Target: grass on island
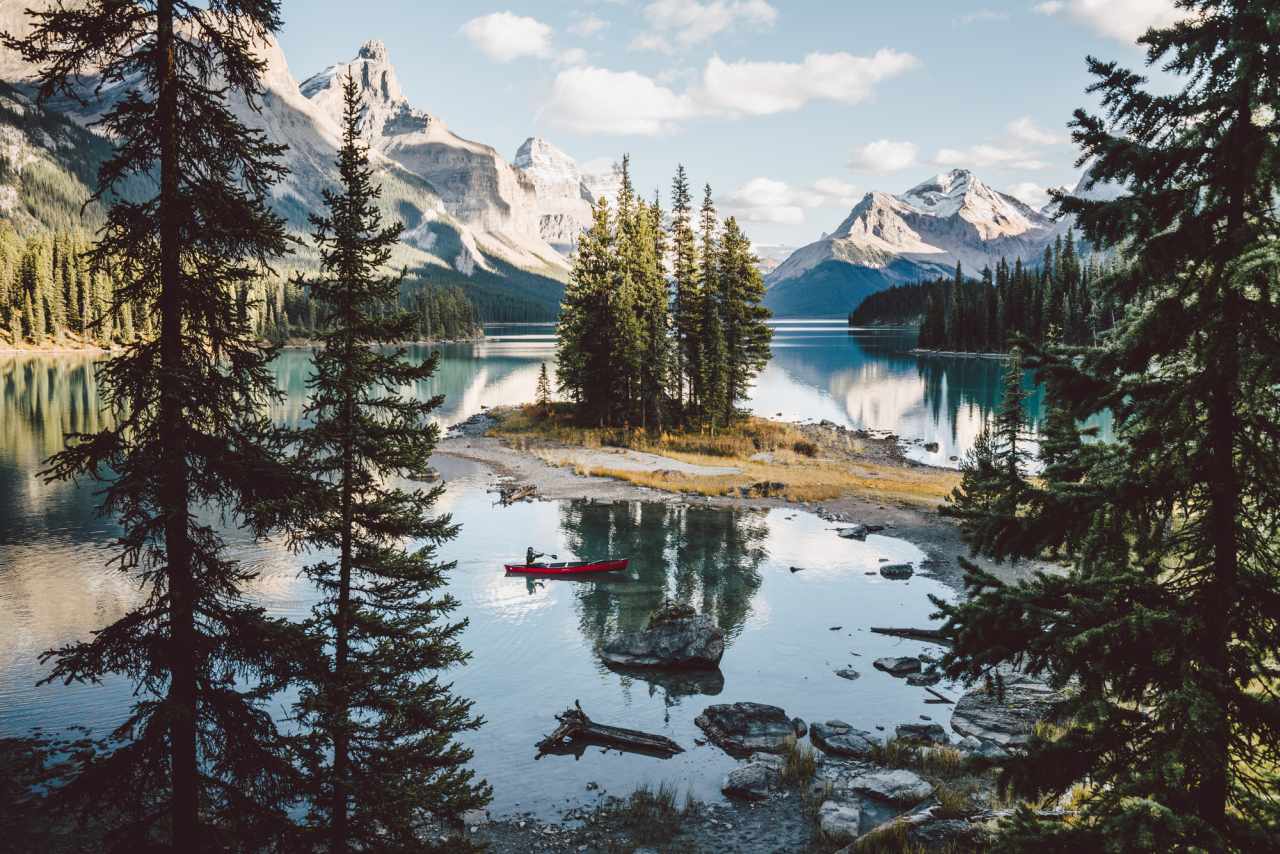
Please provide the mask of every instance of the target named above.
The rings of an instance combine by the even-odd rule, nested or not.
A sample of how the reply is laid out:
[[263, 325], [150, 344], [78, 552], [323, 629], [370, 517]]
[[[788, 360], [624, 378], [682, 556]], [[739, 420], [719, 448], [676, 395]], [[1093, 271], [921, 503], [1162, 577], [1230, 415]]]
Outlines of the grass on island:
[[488, 434], [522, 450], [529, 450], [551, 464], [564, 464], [564, 456], [556, 452], [558, 447], [595, 449], [620, 448], [662, 456], [690, 466], [739, 469], [734, 473], [693, 473], [661, 468], [639, 470], [612, 466], [573, 464], [577, 474], [608, 477], [661, 491], [709, 496], [736, 495], [784, 498], [793, 501], [822, 501], [850, 495], [935, 507], [959, 482], [958, 473], [879, 460], [866, 454], [865, 443], [849, 434], [823, 441], [793, 425], [752, 416], [719, 431], [665, 432], [656, 436], [637, 429], [583, 427], [572, 422], [571, 406], [560, 404], [545, 414], [534, 406], [491, 411], [498, 423]]

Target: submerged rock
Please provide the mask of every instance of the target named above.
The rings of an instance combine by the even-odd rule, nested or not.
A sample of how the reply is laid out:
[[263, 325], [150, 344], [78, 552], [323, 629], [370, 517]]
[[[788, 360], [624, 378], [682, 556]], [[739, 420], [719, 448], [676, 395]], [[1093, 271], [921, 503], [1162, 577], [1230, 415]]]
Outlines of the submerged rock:
[[703, 669], [717, 668], [724, 652], [724, 633], [709, 616], [697, 613], [690, 607], [678, 605], [666, 605], [651, 616], [648, 626], [642, 631], [625, 634], [606, 642], [599, 653], [608, 664], [622, 667], [657, 667]]
[[861, 811], [856, 803], [829, 800], [823, 802], [819, 808], [818, 819], [819, 830], [826, 839], [835, 842], [852, 841], [860, 835]]
[[880, 740], [871, 733], [855, 729], [847, 723], [837, 720], [831, 720], [824, 723], [815, 723], [810, 726], [810, 740], [822, 751], [837, 756], [861, 759], [871, 757], [880, 745]]
[[909, 807], [916, 805], [932, 795], [933, 786], [913, 772], [903, 769], [894, 769], [870, 772], [853, 778], [848, 786], [855, 791], [896, 806]]
[[914, 570], [910, 564], [887, 564], [880, 567], [880, 573], [883, 577], [894, 580], [903, 580], [908, 579], [913, 576]]
[[744, 757], [756, 752], [779, 753], [786, 752], [788, 740], [797, 736], [796, 725], [781, 707], [751, 702], [739, 702], [731, 704], [719, 704], [708, 706], [695, 720], [695, 724], [705, 732], [710, 740], [731, 755]]
[[865, 525], [858, 524], [850, 527], [838, 529], [837, 532], [841, 538], [852, 539], [861, 541], [865, 539], [869, 532]]
[[846, 667], [835, 671], [835, 675], [851, 681], [860, 678], [860, 673], [852, 668]]
[[1060, 694], [1044, 682], [1023, 676], [1005, 679], [1003, 700], [981, 686], [970, 690], [958, 700], [953, 710], [951, 721], [952, 729], [961, 736], [973, 736], [982, 742], [996, 745], [1004, 749], [1020, 747], [1027, 743], [1037, 722], [1045, 717], [1054, 703], [1061, 699]]
[[918, 673], [921, 669], [921, 663], [919, 659], [914, 657], [887, 657], [874, 660], [874, 667], [895, 676], [904, 676], [911, 673]]

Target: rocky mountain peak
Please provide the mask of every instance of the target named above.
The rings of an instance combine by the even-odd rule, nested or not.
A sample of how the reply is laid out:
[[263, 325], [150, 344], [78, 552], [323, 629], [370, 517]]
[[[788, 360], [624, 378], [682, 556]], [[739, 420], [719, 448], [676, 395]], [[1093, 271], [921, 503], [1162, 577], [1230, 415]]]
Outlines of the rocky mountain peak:
[[377, 62], [389, 62], [389, 55], [385, 43], [377, 39], [370, 39], [363, 44], [358, 53], [359, 58], [368, 59]]

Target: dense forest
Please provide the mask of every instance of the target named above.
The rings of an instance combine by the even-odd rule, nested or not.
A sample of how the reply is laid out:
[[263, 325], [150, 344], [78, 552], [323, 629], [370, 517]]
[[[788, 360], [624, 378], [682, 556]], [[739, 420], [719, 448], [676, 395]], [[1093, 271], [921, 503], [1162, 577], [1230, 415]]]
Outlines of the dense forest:
[[[38, 233], [23, 238], [8, 222], [0, 224], [0, 342], [63, 346], [94, 345], [105, 347], [122, 344], [153, 333], [149, 316], [127, 300], [117, 299], [116, 279], [109, 273], [91, 268], [86, 256], [93, 238], [80, 228]], [[276, 279], [257, 281], [240, 289], [239, 306], [257, 334], [274, 343], [317, 337], [317, 306], [308, 292], [294, 280]], [[472, 337], [480, 330], [475, 308], [461, 287], [437, 285], [419, 278], [406, 277], [400, 289], [398, 308], [414, 316], [414, 340], [444, 340]]]
[[[764, 285], [750, 242], [733, 217], [719, 220], [707, 185], [695, 235], [688, 181], [682, 166], [673, 180], [671, 225], [668, 229], [657, 197], [651, 204], [636, 197], [629, 175], [629, 160], [624, 157], [615, 213], [603, 198], [595, 208], [593, 226], [581, 237], [557, 328], [559, 384], [576, 405], [579, 419], [590, 424], [638, 427], [658, 432], [669, 427], [721, 427], [738, 417], [737, 403], [746, 397], [752, 380], [768, 361], [771, 332], [766, 323], [770, 311], [763, 307]], [[666, 261], [670, 257], [673, 275], [668, 279]]]
[[871, 295], [848, 316], [850, 326], [887, 325], [920, 325], [919, 346], [923, 349], [963, 352], [1005, 352], [1014, 339], [1039, 345], [1049, 343], [1082, 346], [1095, 344], [1098, 334], [1111, 328], [1116, 321], [1117, 303], [1097, 286], [1099, 280], [1111, 266], [1090, 256], [1082, 261], [1073, 230], [1046, 249], [1038, 266], [1000, 260], [994, 271], [986, 266], [977, 280], [968, 277], [958, 263], [954, 277], [898, 286]]

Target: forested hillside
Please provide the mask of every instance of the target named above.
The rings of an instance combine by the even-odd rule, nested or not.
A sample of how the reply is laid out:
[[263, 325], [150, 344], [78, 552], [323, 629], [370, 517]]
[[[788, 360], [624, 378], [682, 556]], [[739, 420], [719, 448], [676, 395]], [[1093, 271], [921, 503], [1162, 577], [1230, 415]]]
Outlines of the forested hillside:
[[[0, 345], [79, 347], [120, 345], [150, 331], [148, 318], [128, 302], [115, 304], [115, 278], [106, 271], [91, 271], [82, 256], [94, 241], [93, 231], [103, 222], [103, 206], [90, 198], [98, 168], [111, 151], [109, 143], [50, 109], [42, 108], [12, 86], [0, 82]], [[410, 270], [403, 283], [400, 304], [417, 317], [417, 337], [425, 341], [476, 335], [480, 319], [523, 321], [553, 320], [558, 306], [559, 290], [542, 277], [511, 269], [504, 276], [477, 270], [471, 278], [445, 268], [424, 266]], [[260, 335], [275, 342], [314, 337], [316, 313], [309, 297], [288, 281], [284, 267], [240, 296]], [[144, 190], [142, 178], [124, 182], [122, 196]], [[303, 245], [294, 260], [301, 266], [308, 265], [311, 250]]]
[[957, 264], [955, 276], [896, 287], [871, 295], [848, 316], [850, 326], [885, 325], [920, 325], [919, 346], [924, 349], [966, 352], [1005, 352], [1015, 338], [1037, 344], [1090, 345], [1116, 322], [1117, 306], [1112, 297], [1101, 292], [1098, 282], [1108, 271], [1107, 263], [1091, 257], [1082, 261], [1072, 232], [1046, 249], [1040, 265], [1029, 266], [1016, 259], [1012, 266], [1003, 258], [994, 270], [986, 266], [975, 281]]

